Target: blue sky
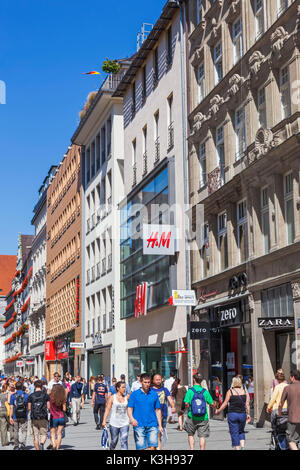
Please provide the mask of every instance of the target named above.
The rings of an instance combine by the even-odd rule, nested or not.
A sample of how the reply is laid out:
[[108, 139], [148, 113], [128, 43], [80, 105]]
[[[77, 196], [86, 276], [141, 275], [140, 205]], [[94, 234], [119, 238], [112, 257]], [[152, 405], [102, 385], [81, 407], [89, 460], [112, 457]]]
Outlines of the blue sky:
[[101, 66], [106, 57], [113, 58], [121, 58], [130, 57], [136, 50], [136, 38], [143, 22], [155, 23], [162, 10], [165, 0], [153, 0], [149, 2], [138, 0], [108, 2], [97, 0], [0, 0], [0, 80], [6, 83], [6, 104], [0, 104], [0, 191], [1, 211], [0, 254], [16, 254], [18, 233], [29, 234], [33, 233], [33, 228], [30, 223], [33, 215], [32, 210], [37, 201], [39, 189], [51, 165], [60, 162], [70, 143], [70, 139], [79, 122], [78, 114], [89, 92], [98, 88], [100, 84], [99, 76], [88, 76], [81, 73], [93, 70], [101, 71]]

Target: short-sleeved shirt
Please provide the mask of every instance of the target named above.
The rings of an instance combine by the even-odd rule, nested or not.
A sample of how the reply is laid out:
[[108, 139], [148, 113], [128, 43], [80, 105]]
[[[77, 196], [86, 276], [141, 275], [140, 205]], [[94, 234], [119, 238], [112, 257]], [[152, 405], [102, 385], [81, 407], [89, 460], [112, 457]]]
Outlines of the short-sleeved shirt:
[[[194, 395], [194, 391], [190, 388], [187, 392], [183, 401], [187, 404], [191, 405], [191, 404]], [[207, 421], [208, 419], [208, 415], [207, 410], [205, 415], [204, 416], [196, 417], [192, 415], [191, 410], [191, 406], [190, 407], [190, 411], [189, 409], [188, 417], [196, 421]], [[205, 389], [203, 396], [207, 404], [213, 404], [214, 402], [209, 392]], [[197, 392], [201, 392], [204, 388], [199, 385], [194, 385], [193, 387]]]
[[26, 406], [26, 419], [28, 414], [28, 409], [27, 407], [29, 395], [26, 393], [20, 390], [19, 390], [15, 392], [17, 393], [11, 395], [10, 401], [10, 405], [13, 405], [13, 419], [16, 419], [15, 412], [15, 403], [17, 395], [21, 395], [24, 394], [24, 398]]
[[117, 388], [113, 385], [109, 387], [109, 394], [110, 392], [112, 396], [113, 395], [117, 393], [116, 389]]
[[158, 388], [152, 387], [151, 390], [155, 391], [157, 394], [159, 399], [161, 411], [163, 417], [168, 417], [168, 400], [167, 400], [170, 395], [170, 394], [169, 390], [165, 387]]
[[64, 406], [58, 407], [53, 403], [51, 396], [50, 399], [50, 414], [52, 419], [55, 419], [64, 418], [64, 414], [63, 407]]
[[105, 404], [105, 394], [109, 392], [108, 391], [107, 386], [103, 383], [98, 383], [98, 381], [95, 385], [94, 389], [95, 395], [95, 403], [98, 404]]
[[47, 402], [50, 401], [50, 397], [45, 390], [40, 391], [36, 391], [29, 395], [28, 402], [29, 403], [31, 403], [31, 419], [36, 419], [33, 415], [33, 409], [32, 404], [35, 399], [41, 399], [41, 396], [42, 398], [44, 403], [43, 406], [42, 414], [46, 417], [42, 419], [47, 419]]
[[133, 408], [133, 417], [138, 423], [138, 427], [153, 427], [158, 426], [157, 416], [155, 410], [161, 408], [158, 395], [157, 393], [150, 389], [147, 395], [141, 388], [131, 393], [128, 404], [128, 408]]

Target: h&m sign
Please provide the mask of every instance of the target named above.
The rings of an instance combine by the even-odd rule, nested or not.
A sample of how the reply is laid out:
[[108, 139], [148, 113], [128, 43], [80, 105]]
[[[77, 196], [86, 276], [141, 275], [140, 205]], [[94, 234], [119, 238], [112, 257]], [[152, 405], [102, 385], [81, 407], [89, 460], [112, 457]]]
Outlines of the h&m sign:
[[266, 317], [262, 318], [258, 318], [258, 327], [265, 329], [272, 329], [289, 328], [293, 328], [294, 326], [294, 318], [292, 317]]

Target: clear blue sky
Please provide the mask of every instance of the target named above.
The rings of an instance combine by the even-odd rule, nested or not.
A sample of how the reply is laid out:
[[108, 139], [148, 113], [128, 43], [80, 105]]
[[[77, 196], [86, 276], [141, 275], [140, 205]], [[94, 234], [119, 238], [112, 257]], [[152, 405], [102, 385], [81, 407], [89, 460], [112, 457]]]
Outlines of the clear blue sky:
[[1, 177], [0, 190], [1, 211], [0, 226], [0, 254], [17, 254], [17, 245], [18, 233], [29, 234], [34, 233], [31, 225], [32, 211], [38, 197], [38, 191], [51, 165], [59, 163], [70, 144], [70, 139], [79, 122], [78, 113], [82, 107], [89, 92], [98, 88], [100, 84], [99, 76], [87, 76], [80, 73], [95, 70], [101, 71], [101, 65], [105, 58], [121, 58], [130, 57], [136, 50], [136, 36], [143, 22], [155, 23], [162, 10], [165, 0], [153, 0], [148, 2], [141, 0], [116, 0], [112, 2], [97, 0], [0, 0], [0, 79], [6, 83], [6, 104], [0, 104], [0, 173]]

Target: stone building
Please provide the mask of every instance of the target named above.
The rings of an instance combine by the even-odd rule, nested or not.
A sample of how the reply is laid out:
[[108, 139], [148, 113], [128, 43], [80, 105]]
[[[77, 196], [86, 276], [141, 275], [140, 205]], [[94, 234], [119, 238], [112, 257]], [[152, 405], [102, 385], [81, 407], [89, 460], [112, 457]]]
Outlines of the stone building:
[[300, 73], [300, 7], [297, 1], [256, 0], [218, 1], [189, 1], [188, 77], [190, 201], [193, 207], [194, 225], [198, 208], [204, 208], [204, 218], [197, 224], [197, 238], [192, 242], [191, 261], [192, 288], [196, 289], [199, 302], [194, 311], [194, 319], [206, 322], [211, 335], [194, 343], [194, 354], [200, 368], [211, 382], [216, 375], [222, 381], [224, 394], [230, 385], [233, 376], [238, 372], [246, 379], [253, 375], [255, 392], [252, 413], [255, 422], [261, 425], [268, 419], [264, 409], [270, 398], [270, 384], [276, 370], [281, 366], [288, 377], [291, 369], [300, 365], [298, 332], [300, 325], [300, 247], [299, 182], [300, 104], [298, 96]]
[[73, 144], [64, 156], [48, 186], [47, 193], [47, 229], [46, 262], [47, 266], [46, 277], [46, 341], [51, 343], [52, 356], [46, 355], [45, 359], [47, 363], [46, 371], [48, 379], [56, 369], [63, 375], [67, 370], [73, 375], [81, 372], [81, 349], [70, 349], [70, 342], [81, 342], [81, 336], [81, 200], [81, 148]]
[[11, 291], [12, 284], [12, 280], [15, 274], [16, 270], [17, 257], [13, 255], [0, 255], [0, 373], [2, 373], [4, 369], [3, 361], [5, 360], [5, 348], [4, 344], [5, 338], [5, 332], [6, 328], [3, 326], [6, 322], [6, 317], [7, 297]]

